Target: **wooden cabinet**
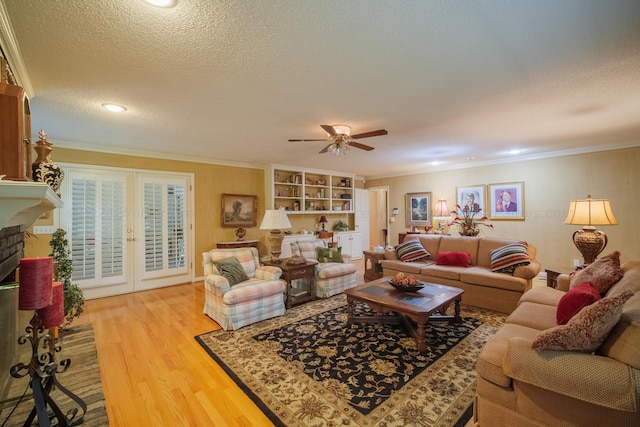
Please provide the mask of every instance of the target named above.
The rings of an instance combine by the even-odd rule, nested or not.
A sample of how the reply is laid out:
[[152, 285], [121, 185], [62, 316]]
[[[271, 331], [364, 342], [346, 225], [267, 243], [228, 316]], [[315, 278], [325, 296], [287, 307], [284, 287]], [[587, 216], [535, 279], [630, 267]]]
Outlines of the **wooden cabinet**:
[[2, 179], [18, 181], [31, 181], [31, 148], [30, 139], [31, 133], [30, 110], [29, 101], [24, 91], [20, 86], [0, 83], [0, 151], [2, 155], [0, 159], [0, 175], [7, 175]]
[[353, 213], [354, 181], [354, 175], [341, 174], [325, 171], [317, 171], [286, 166], [272, 165], [267, 170], [265, 179], [267, 199], [272, 205], [267, 209], [277, 209], [282, 207], [289, 213], [313, 213], [342, 212]]
[[341, 252], [349, 255], [354, 259], [359, 259], [363, 257], [362, 236], [360, 232], [350, 231], [342, 232], [335, 233], [336, 241], [338, 247], [342, 247]]

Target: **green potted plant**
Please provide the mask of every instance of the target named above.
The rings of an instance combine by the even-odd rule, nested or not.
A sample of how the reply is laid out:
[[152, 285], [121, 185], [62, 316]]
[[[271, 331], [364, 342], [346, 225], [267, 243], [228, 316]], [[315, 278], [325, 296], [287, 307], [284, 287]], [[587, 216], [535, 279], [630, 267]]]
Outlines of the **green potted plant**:
[[350, 229], [349, 228], [348, 224], [341, 220], [339, 220], [335, 222], [333, 226], [333, 231], [337, 231], [338, 232], [343, 231], [347, 231]]
[[67, 326], [77, 317], [83, 312], [84, 300], [83, 290], [76, 284], [71, 283], [73, 268], [68, 241], [66, 238], [66, 231], [62, 229], [58, 229], [53, 233], [49, 244], [53, 250], [50, 256], [52, 256], [55, 264], [57, 265], [56, 280], [63, 283], [64, 299], [64, 306], [65, 326]]

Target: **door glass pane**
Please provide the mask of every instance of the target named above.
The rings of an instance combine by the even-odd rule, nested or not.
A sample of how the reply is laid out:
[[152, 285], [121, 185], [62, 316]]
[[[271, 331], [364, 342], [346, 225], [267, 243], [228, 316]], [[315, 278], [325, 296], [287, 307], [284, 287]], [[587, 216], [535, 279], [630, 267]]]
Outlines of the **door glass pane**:
[[163, 203], [162, 198], [162, 184], [144, 183], [144, 243], [145, 265], [145, 272], [163, 270], [163, 222], [162, 207]]

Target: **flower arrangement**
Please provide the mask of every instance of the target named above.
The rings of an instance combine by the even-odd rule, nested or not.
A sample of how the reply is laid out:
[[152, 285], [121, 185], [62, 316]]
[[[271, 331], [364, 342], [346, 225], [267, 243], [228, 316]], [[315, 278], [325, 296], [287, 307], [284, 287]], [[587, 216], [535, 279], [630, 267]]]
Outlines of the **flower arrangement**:
[[451, 213], [456, 215], [454, 219], [448, 224], [449, 226], [456, 225], [458, 226], [460, 235], [467, 236], [476, 236], [479, 234], [481, 225], [489, 228], [493, 228], [492, 224], [486, 222], [489, 218], [483, 215], [477, 219], [476, 216], [481, 214], [482, 208], [472, 209], [468, 206], [462, 207], [458, 204], [456, 204], [456, 210], [451, 212]]

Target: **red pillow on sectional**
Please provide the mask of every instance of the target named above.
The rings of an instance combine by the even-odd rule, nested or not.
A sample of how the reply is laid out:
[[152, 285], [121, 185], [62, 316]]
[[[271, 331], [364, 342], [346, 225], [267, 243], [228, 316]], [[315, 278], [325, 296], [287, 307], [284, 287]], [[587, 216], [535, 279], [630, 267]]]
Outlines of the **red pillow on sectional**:
[[583, 308], [594, 303], [600, 299], [600, 295], [598, 291], [591, 282], [586, 282], [574, 287], [561, 297], [558, 304], [556, 316], [558, 325], [564, 325]]
[[436, 259], [436, 264], [439, 265], [452, 266], [465, 267], [465, 268], [469, 266], [471, 261], [470, 254], [463, 252], [438, 252]]

